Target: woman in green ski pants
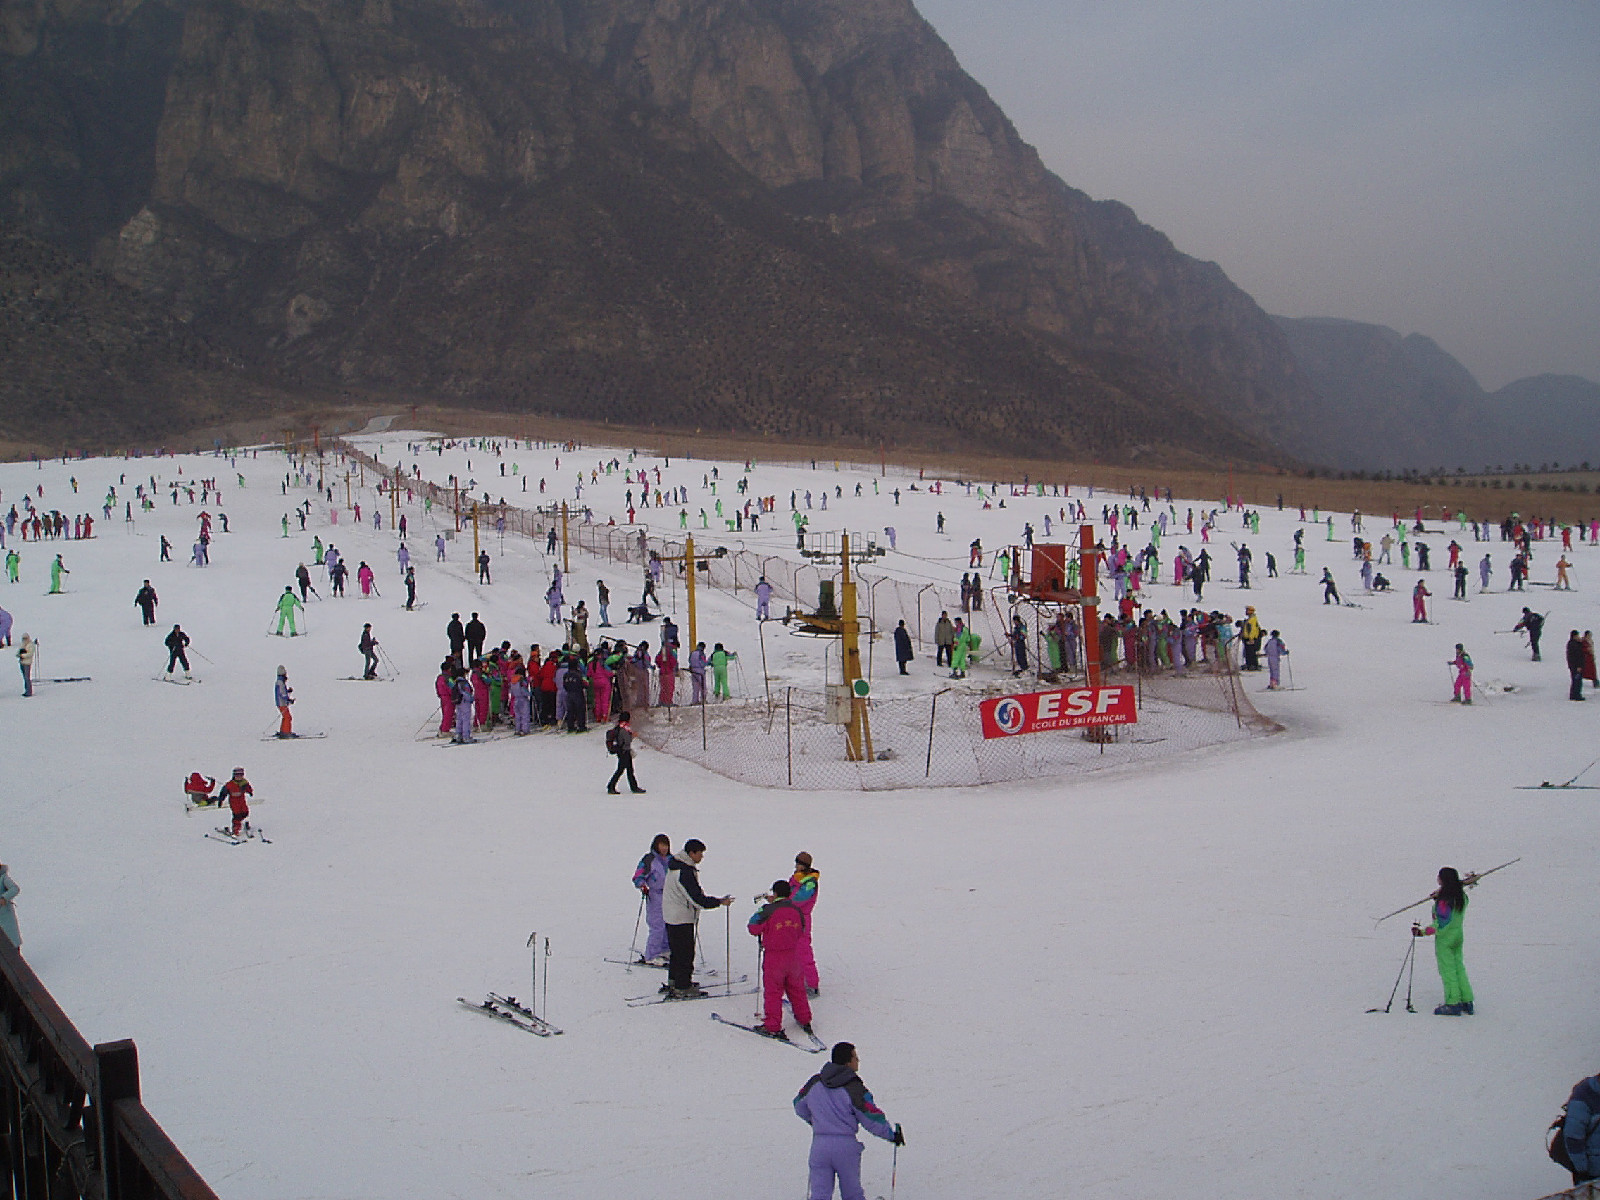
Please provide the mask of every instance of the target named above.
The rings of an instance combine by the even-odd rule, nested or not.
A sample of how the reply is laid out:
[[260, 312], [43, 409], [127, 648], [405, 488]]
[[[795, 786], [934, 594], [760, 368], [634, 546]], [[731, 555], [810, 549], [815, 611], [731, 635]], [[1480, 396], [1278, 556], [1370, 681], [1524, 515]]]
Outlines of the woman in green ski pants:
[[1444, 989], [1444, 1003], [1434, 1009], [1435, 1015], [1474, 1015], [1473, 994], [1463, 961], [1464, 917], [1468, 902], [1463, 883], [1457, 871], [1451, 867], [1442, 867], [1438, 874], [1439, 887], [1434, 896], [1433, 924], [1427, 928], [1414, 930], [1418, 936], [1435, 936], [1436, 961]]

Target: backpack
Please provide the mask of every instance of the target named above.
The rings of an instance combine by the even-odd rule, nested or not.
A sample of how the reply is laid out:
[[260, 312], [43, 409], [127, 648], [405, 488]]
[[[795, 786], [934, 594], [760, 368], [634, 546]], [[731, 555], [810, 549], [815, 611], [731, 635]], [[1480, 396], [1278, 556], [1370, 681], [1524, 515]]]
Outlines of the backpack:
[[1565, 1170], [1575, 1175], [1577, 1173], [1566, 1147], [1563, 1131], [1566, 1118], [1566, 1108], [1564, 1107], [1547, 1129], [1546, 1138], [1547, 1153], [1550, 1159]]
[[618, 727], [612, 726], [606, 730], [605, 739], [605, 747], [608, 753], [615, 755], [620, 752], [620, 740]]

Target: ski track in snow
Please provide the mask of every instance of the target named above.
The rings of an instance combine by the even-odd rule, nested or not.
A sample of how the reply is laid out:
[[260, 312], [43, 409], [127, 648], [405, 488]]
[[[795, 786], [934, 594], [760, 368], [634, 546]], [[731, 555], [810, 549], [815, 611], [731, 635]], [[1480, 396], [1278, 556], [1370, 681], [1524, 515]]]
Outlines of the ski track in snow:
[[[13, 658], [0, 699], [5, 755], [1, 853], [23, 890], [17, 905], [28, 960], [90, 1041], [137, 1039], [146, 1105], [226, 1200], [287, 1197], [726, 1197], [801, 1193], [808, 1135], [789, 1102], [815, 1065], [714, 1027], [703, 1004], [626, 1008], [646, 975], [607, 963], [634, 925], [631, 870], [656, 831], [707, 841], [704, 886], [740, 897], [729, 918], [734, 973], [756, 969], [746, 903], [809, 849], [823, 875], [814, 931], [823, 987], [813, 1006], [819, 1035], [858, 1043], [868, 1086], [908, 1137], [898, 1186], [905, 1197], [1064, 1195], [1142, 1200], [1161, 1179], [1194, 1196], [1531, 1198], [1565, 1185], [1540, 1142], [1543, 1129], [1600, 1051], [1586, 1003], [1595, 975], [1597, 793], [1515, 790], [1569, 777], [1595, 756], [1600, 705], [1566, 702], [1565, 633], [1598, 625], [1594, 592], [1506, 594], [1507, 544], [1462, 542], [1473, 569], [1471, 604], [1451, 603], [1446, 572], [1431, 572], [1435, 625], [1410, 623], [1411, 571], [1386, 567], [1396, 593], [1362, 596], [1343, 514], [1333, 543], [1307, 525], [1308, 575], [1264, 579], [1266, 549], [1288, 568], [1296, 513], [1264, 508], [1259, 538], [1223, 514], [1205, 604], [1242, 617], [1246, 600], [1286, 637], [1298, 692], [1248, 694], [1287, 733], [1126, 770], [981, 788], [860, 794], [758, 791], [647, 750], [637, 765], [647, 796], [606, 797], [602, 735], [524, 738], [474, 753], [433, 754], [434, 679], [451, 611], [481, 611], [492, 643], [552, 642], [541, 601], [550, 563], [539, 544], [486, 534], [496, 583], [474, 583], [468, 531], [436, 565], [431, 543], [444, 515], [407, 507], [422, 613], [399, 612], [395, 536], [315, 502], [307, 532], [280, 538], [280, 516], [311, 493], [280, 494], [284, 457], [265, 451], [232, 467], [214, 456], [0, 465], [0, 512], [42, 483], [43, 507], [96, 514], [93, 541], [22, 544], [22, 584], [0, 584], [0, 601], [42, 645], [38, 677], [94, 676], [22, 699]], [[915, 476], [829, 463], [756, 466], [752, 490], [781, 498], [763, 533], [694, 532], [707, 543], [793, 556], [788, 491], [843, 486], [811, 530], [897, 528], [900, 550], [879, 564], [900, 577], [955, 583], [974, 535], [990, 550], [1015, 541], [1063, 500], [910, 492]], [[1441, 863], [1479, 870], [1521, 856], [1472, 895], [1466, 949], [1479, 1015], [1434, 1019], [1440, 984], [1423, 947], [1412, 1014], [1378, 1015], [1406, 949], [1408, 919], [1372, 918], [1427, 892]], [[611, 451], [510, 450], [531, 491], [481, 448], [409, 455], [402, 431], [359, 439], [440, 482], [455, 471], [516, 505], [571, 498], [573, 476]], [[271, 802], [271, 844], [222, 853], [182, 811], [181, 779], [192, 769], [223, 779], [238, 764]], [[300, 639], [262, 637], [314, 533], [374, 568], [387, 600], [312, 599]], [[106, 484], [219, 476], [232, 533], [215, 532], [210, 568], [186, 566], [200, 508], [162, 493], [132, 529], [98, 518]], [[528, 993], [528, 932], [550, 938], [548, 1013], [566, 1035], [535, 1039], [464, 1010], [456, 997]], [[741, 652], [748, 687], [761, 686], [752, 598], [702, 590], [701, 637]], [[638, 592], [637, 570], [574, 555], [569, 602], [608, 580], [619, 619]], [[346, 688], [364, 620], [401, 673], [396, 687]], [[162, 686], [163, 638], [176, 620], [190, 633], [204, 687]], [[820, 683], [823, 644], [773, 637], [768, 660], [790, 682]], [[282, 663], [296, 692], [296, 725], [327, 739], [274, 745], [273, 670]], [[908, 680], [877, 662], [878, 695], [924, 694], [946, 681], [921, 650]], [[1476, 659], [1481, 702], [1450, 706], [1447, 661], [1459, 639]], [[1551, 612], [1540, 665], [1507, 630], [1525, 602]], [[693, 526], [712, 462], [673, 459], [665, 482], [689, 485]], [[582, 500], [623, 521], [625, 483], [616, 475], [584, 488]], [[867, 1194], [888, 1194], [889, 1148], [867, 1138]], [[1327, 564], [1362, 609], [1323, 607], [1316, 578]], [[1256, 551], [1257, 588], [1234, 589], [1230, 540]], [[157, 626], [143, 629], [131, 599], [146, 576], [161, 595]], [[702, 923], [707, 961], [723, 969], [725, 925], [714, 911]], [[54, 553], [72, 570], [70, 595], [44, 600]], [[1191, 595], [1160, 582], [1151, 601], [1175, 613]], [[1580, 589], [1600, 562], [1587, 546], [1572, 553]], [[1494, 592], [1477, 594], [1476, 561], [1494, 555]], [[1162, 541], [1166, 578], [1177, 545], [1200, 550], [1198, 533]], [[751, 1019], [755, 995], [720, 1002], [730, 1019]], [[1541, 544], [1534, 579], [1549, 581], [1557, 549]], [[740, 466], [718, 463], [730, 513]], [[640, 510], [671, 537], [677, 508]], [[177, 561], [157, 563], [163, 532]]]

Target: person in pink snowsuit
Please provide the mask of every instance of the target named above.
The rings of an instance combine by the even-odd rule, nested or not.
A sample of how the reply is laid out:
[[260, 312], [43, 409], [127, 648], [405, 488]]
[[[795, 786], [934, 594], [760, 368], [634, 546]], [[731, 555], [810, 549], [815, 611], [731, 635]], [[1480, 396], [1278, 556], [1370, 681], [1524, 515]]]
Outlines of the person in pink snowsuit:
[[452, 682], [450, 672], [450, 662], [443, 662], [436, 680], [436, 690], [441, 706], [442, 718], [439, 733], [448, 735], [454, 730], [454, 706]]
[[487, 727], [490, 714], [490, 689], [481, 659], [472, 669], [470, 678], [474, 699], [474, 724], [479, 727]]
[[1424, 581], [1419, 580], [1414, 588], [1413, 595], [1414, 612], [1413, 623], [1423, 623], [1428, 621], [1426, 600], [1432, 593], [1427, 589]]
[[363, 598], [370, 596], [373, 588], [374, 574], [370, 566], [363, 561], [358, 568], [357, 576]]
[[655, 657], [655, 662], [658, 669], [659, 691], [659, 704], [665, 706], [673, 706], [675, 690], [675, 677], [678, 664], [675, 654], [670, 646], [664, 646]]
[[785, 879], [773, 883], [770, 899], [748, 920], [748, 933], [760, 939], [763, 951], [764, 1020], [761, 1031], [773, 1037], [783, 1038], [783, 999], [787, 997], [798, 1024], [809, 1034], [812, 1016], [804, 985], [797, 952], [808, 925], [808, 917], [790, 900], [790, 885]]
[[1472, 684], [1473, 662], [1461, 643], [1456, 643], [1455, 648], [1455, 657], [1447, 663], [1456, 669], [1456, 677], [1454, 682], [1452, 701], [1469, 705], [1472, 704]]
[[591, 659], [589, 670], [593, 687], [595, 716], [597, 721], [609, 720], [611, 699], [613, 684], [613, 674], [610, 668], [605, 664], [603, 652], [597, 649]]
[[802, 851], [795, 857], [795, 869], [789, 881], [791, 889], [791, 900], [806, 918], [802, 941], [797, 951], [803, 983], [809, 995], [814, 996], [819, 993], [819, 978], [812, 946], [812, 928], [813, 910], [817, 899], [819, 874], [813, 867], [813, 861], [808, 852]]

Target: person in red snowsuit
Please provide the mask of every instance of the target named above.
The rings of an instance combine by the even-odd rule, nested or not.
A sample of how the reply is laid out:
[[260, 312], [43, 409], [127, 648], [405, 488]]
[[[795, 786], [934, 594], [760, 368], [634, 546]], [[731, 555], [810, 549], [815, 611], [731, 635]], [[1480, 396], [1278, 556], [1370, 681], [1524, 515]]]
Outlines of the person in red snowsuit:
[[435, 688], [441, 704], [442, 718], [439, 733], [449, 735], [454, 731], [454, 706], [453, 691], [450, 670], [450, 662], [441, 663], [440, 672], [436, 679]]
[[231, 780], [223, 786], [221, 795], [227, 799], [232, 816], [232, 835], [238, 837], [245, 822], [250, 814], [246, 797], [253, 794], [253, 788], [245, 777], [244, 767], [237, 767], [233, 771]]
[[215, 785], [215, 779], [202, 776], [200, 772], [194, 771], [185, 782], [184, 789], [191, 804], [198, 806], [212, 804], [211, 790]]
[[762, 906], [750, 919], [747, 930], [762, 941], [763, 955], [764, 1018], [762, 1032], [774, 1038], [785, 1038], [782, 1026], [782, 1005], [786, 995], [801, 1028], [810, 1034], [812, 1016], [796, 951], [808, 925], [807, 917], [790, 900], [790, 886], [786, 879], [773, 883], [770, 901]]
[[1426, 600], [1432, 593], [1427, 589], [1424, 581], [1418, 580], [1413, 592], [1413, 600], [1414, 610], [1413, 623], [1422, 623], [1428, 621], [1426, 604]]

